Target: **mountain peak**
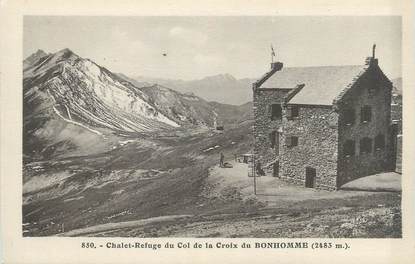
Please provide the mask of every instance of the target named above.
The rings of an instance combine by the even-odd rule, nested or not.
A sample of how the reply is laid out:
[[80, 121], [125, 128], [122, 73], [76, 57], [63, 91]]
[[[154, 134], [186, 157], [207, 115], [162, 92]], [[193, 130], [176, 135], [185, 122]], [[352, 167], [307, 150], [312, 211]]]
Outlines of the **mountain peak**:
[[209, 76], [206, 77], [201, 80], [219, 80], [236, 81], [237, 79], [235, 77], [228, 73], [224, 73], [226, 74], [220, 74]]
[[31, 55], [41, 56], [42, 56], [42, 57], [47, 55], [47, 53], [41, 49], [39, 49], [34, 53]]
[[82, 58], [76, 54], [71, 50], [69, 48], [65, 48], [54, 53], [52, 56], [51, 60], [52, 64], [62, 62], [69, 61], [73, 61], [77, 59]]
[[68, 48], [64, 48], [60, 50], [54, 53], [64, 53], [69, 52], [74, 53]]
[[64, 48], [66, 49], [63, 49], [55, 53], [54, 56], [64, 58], [64, 59], [73, 56], [80, 57], [73, 52], [73, 51], [68, 48]]
[[234, 76], [228, 73], [224, 73], [226, 74], [222, 74], [223, 77], [231, 79], [236, 79]]
[[[24, 60], [24, 70], [28, 72], [26, 72], [26, 76], [32, 76], [45, 72], [51, 68], [55, 67], [59, 67], [63, 63], [67, 63], [67, 62], [71, 63], [81, 58], [80, 57], [67, 48], [66, 48], [53, 53], [47, 54], [40, 50], [33, 54], [31, 56]], [[43, 63], [37, 67], [30, 67], [38, 64], [39, 62]]]
[[25, 60], [27, 61], [31, 61], [36, 60], [49, 54], [47, 54], [47, 53], [40, 49], [37, 50], [37, 51], [28, 56]]
[[29, 67], [31, 65], [39, 60], [39, 59], [48, 55], [47, 53], [40, 49], [39, 48], [36, 52], [30, 55], [23, 61], [24, 67], [25, 68]]

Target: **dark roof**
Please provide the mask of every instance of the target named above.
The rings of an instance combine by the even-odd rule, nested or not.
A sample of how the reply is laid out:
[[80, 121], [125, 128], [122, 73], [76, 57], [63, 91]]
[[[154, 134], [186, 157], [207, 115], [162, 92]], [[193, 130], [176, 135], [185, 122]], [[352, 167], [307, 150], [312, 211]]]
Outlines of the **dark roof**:
[[289, 104], [322, 105], [332, 105], [333, 101], [349, 84], [354, 83], [356, 77], [360, 76], [365, 71], [368, 66], [366, 65], [354, 65], [350, 66], [327, 66], [282, 68], [282, 70], [276, 72], [258, 88], [295, 88], [297, 85], [304, 84], [304, 86], [289, 102]]

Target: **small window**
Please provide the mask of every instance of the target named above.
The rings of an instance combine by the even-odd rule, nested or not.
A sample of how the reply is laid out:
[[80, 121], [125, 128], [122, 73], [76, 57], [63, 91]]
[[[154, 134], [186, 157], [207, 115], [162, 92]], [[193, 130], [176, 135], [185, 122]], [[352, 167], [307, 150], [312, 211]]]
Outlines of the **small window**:
[[356, 155], [355, 154], [355, 141], [351, 140], [348, 140], [344, 143], [343, 148], [344, 156], [348, 157]]
[[383, 134], [380, 134], [375, 137], [375, 150], [383, 150], [385, 147], [385, 138]]
[[344, 112], [344, 121], [345, 125], [352, 125], [354, 123], [355, 119], [355, 113], [354, 109], [346, 109]]
[[286, 139], [286, 145], [287, 147], [291, 147], [298, 146], [298, 137], [294, 136], [288, 136]]
[[369, 89], [368, 87], [368, 92], [369, 96], [371, 96], [375, 95], [376, 91], [376, 88], [372, 87], [370, 87]]
[[371, 153], [372, 151], [372, 139], [370, 138], [364, 137], [366, 138], [361, 139], [360, 142], [360, 152], [361, 154], [366, 153]]
[[299, 115], [299, 107], [296, 105], [291, 105], [287, 107], [287, 119], [290, 120], [291, 120], [298, 117]]
[[279, 104], [272, 104], [270, 107], [271, 116], [271, 120], [276, 120], [281, 119], [282, 109], [281, 110], [281, 105]]
[[365, 106], [361, 108], [361, 121], [362, 123], [366, 123], [371, 121], [372, 115], [371, 107], [369, 106]]

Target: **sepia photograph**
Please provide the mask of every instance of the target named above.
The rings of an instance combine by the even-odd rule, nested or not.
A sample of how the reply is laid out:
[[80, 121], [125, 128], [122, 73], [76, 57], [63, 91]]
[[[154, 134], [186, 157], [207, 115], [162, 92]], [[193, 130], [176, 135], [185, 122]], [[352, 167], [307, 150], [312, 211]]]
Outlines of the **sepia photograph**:
[[58, 16], [26, 15], [23, 20], [22, 103], [22, 237], [134, 237], [145, 238], [168, 237], [210, 238], [402, 238], [401, 194], [402, 190], [402, 20], [400, 16]]

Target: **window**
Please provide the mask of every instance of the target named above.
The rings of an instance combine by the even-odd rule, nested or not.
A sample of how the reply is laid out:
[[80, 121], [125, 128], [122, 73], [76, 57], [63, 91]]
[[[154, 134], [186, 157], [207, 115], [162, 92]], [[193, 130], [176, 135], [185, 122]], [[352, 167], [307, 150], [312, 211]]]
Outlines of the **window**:
[[286, 145], [287, 147], [291, 147], [298, 146], [298, 137], [294, 136], [290, 136], [286, 137]]
[[354, 123], [355, 119], [355, 113], [354, 109], [346, 109], [344, 112], [344, 121], [345, 125], [352, 125]]
[[276, 120], [281, 119], [282, 109], [281, 110], [281, 105], [279, 104], [272, 104], [270, 107], [271, 116], [271, 120]]
[[366, 153], [371, 153], [372, 151], [372, 139], [370, 138], [365, 137], [360, 140], [360, 152], [361, 154]]
[[368, 91], [369, 96], [371, 96], [375, 95], [377, 90], [376, 87], [370, 87], [369, 86]]
[[355, 154], [355, 141], [351, 140], [348, 140], [344, 143], [343, 148], [344, 156], [348, 157], [356, 155]]
[[385, 147], [385, 138], [383, 134], [380, 134], [375, 137], [375, 150], [383, 150]]
[[299, 107], [296, 105], [291, 105], [287, 107], [287, 119], [291, 120], [298, 117], [299, 115]]
[[365, 106], [361, 108], [361, 123], [366, 123], [371, 121], [372, 114], [371, 109], [371, 107], [369, 106]]

